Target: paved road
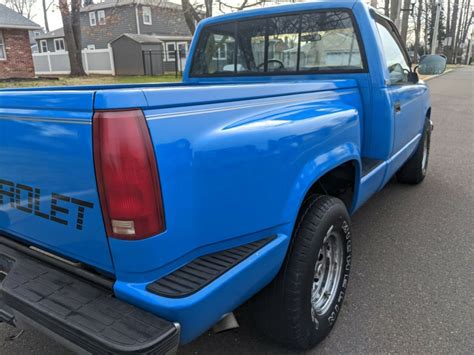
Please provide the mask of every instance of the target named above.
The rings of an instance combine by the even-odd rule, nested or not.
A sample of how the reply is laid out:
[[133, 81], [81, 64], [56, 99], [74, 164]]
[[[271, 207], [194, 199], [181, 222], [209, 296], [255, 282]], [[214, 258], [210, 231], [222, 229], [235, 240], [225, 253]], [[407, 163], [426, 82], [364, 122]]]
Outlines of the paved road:
[[[422, 185], [414, 187], [400, 185], [392, 182], [365, 205], [353, 218], [353, 269], [347, 296], [338, 321], [331, 335], [310, 353], [312, 354], [335, 353], [472, 353], [474, 349], [474, 84], [474, 68], [464, 68], [430, 81], [433, 103], [433, 120], [435, 124], [428, 177]], [[182, 354], [292, 353], [267, 341], [258, 335], [243, 313], [243, 328], [221, 334], [208, 333], [181, 349]], [[38, 333], [28, 332], [14, 342], [0, 341], [0, 354], [64, 354], [66, 350]], [[0, 325], [0, 340], [16, 330]]]

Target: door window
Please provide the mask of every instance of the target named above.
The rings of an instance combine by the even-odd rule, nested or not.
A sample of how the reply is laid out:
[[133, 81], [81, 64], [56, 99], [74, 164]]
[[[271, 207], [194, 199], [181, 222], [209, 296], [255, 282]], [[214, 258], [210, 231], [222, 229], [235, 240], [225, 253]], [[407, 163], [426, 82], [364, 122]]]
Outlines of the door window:
[[176, 46], [174, 42], [169, 42], [167, 43], [166, 44], [166, 61], [175, 61], [176, 55], [175, 57], [176, 51]]
[[40, 45], [41, 53], [49, 52], [48, 51], [47, 42], [46, 40], [42, 40], [40, 41]]
[[385, 58], [385, 63], [390, 75], [390, 84], [403, 84], [408, 83], [408, 74], [410, 71], [410, 67], [407, 61], [396, 36], [389, 24], [384, 24], [377, 22], [377, 27], [381, 40]]

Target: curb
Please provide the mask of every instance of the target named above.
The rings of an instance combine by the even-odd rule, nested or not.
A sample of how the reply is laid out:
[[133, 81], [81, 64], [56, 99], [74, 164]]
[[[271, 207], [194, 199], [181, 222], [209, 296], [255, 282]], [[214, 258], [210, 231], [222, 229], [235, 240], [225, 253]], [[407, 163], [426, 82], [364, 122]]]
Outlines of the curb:
[[427, 77], [421, 80], [425, 81], [425, 82], [441, 76], [442, 76], [455, 70], [456, 69], [447, 69], [447, 70], [442, 73], [443, 74], [436, 75], [432, 75]]

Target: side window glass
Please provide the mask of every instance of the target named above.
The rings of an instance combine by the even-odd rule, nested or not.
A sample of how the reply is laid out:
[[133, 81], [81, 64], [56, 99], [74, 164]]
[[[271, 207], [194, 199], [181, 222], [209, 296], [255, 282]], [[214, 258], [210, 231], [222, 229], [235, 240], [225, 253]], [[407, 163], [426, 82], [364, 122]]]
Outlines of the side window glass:
[[273, 72], [286, 71], [295, 72], [297, 69], [298, 47], [300, 20], [300, 16], [296, 15], [297, 16], [286, 16], [271, 18], [268, 21], [268, 55], [267, 72]]
[[[227, 23], [222, 25], [212, 27], [212, 29], [205, 29], [201, 35], [203, 39], [205, 46], [199, 46], [196, 51], [195, 58], [192, 69], [194, 73], [202, 75], [211, 74], [233, 73], [235, 69], [235, 23]], [[237, 70], [241, 69], [238, 65]]]
[[391, 84], [402, 84], [408, 82], [408, 74], [410, 70], [409, 66], [397, 41], [391, 31], [385, 26], [379, 23], [377, 23], [378, 30], [382, 43], [387, 68], [389, 72]]
[[237, 55], [237, 72], [263, 72], [265, 63], [265, 35], [266, 31], [265, 27], [266, 21], [262, 20], [258, 21], [254, 20], [244, 21], [238, 23], [238, 42], [237, 46], [238, 50]]
[[325, 70], [329, 71], [334, 70], [356, 70], [363, 69], [362, 58], [356, 34], [349, 13], [345, 12], [334, 12], [313, 13], [302, 15], [301, 36], [300, 65], [300, 71]]

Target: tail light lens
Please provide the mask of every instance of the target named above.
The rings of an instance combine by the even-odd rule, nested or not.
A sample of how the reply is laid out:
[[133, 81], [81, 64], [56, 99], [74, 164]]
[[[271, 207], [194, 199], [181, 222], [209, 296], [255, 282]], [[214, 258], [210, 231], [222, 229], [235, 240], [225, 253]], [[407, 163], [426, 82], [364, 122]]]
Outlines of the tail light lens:
[[137, 110], [111, 111], [99, 111], [95, 113], [93, 122], [94, 152], [94, 159], [99, 191], [103, 214], [108, 236], [123, 239], [135, 240], [142, 239], [155, 235], [163, 231], [165, 227], [160, 184], [154, 152], [147, 125], [142, 110]]

